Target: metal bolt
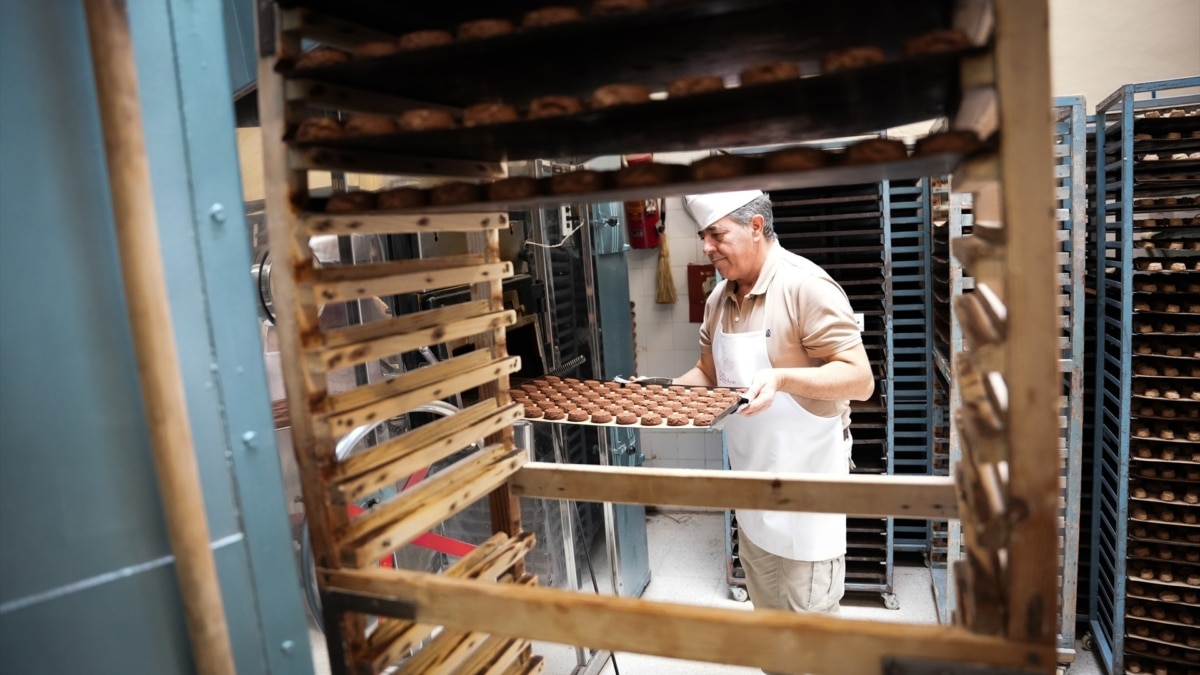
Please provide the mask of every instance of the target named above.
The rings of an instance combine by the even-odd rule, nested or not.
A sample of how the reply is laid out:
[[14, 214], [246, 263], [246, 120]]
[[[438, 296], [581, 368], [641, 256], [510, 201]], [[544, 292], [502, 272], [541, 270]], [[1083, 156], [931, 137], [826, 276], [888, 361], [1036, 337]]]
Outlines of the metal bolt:
[[226, 217], [222, 203], [214, 203], [210, 209], [210, 219], [215, 223], [223, 223], [226, 221]]
[[244, 446], [248, 449], [256, 449], [256, 444], [254, 441], [256, 435], [254, 431], [246, 431], [242, 436], [242, 441]]
[[281, 643], [281, 648], [284, 653], [288, 654], [292, 653], [295, 647], [295, 642], [292, 640], [286, 640]]

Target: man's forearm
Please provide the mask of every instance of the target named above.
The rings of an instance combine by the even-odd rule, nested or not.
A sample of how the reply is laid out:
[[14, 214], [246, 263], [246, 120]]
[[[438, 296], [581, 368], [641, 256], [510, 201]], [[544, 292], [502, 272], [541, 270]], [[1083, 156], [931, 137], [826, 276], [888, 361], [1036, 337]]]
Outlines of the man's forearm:
[[874, 390], [874, 379], [870, 371], [849, 363], [834, 361], [818, 367], [792, 368], [784, 368], [774, 369], [778, 379], [778, 391], [816, 400], [852, 400], [863, 401], [870, 398]]
[[674, 384], [688, 386], [699, 386], [710, 387], [715, 385], [715, 381], [708, 376], [698, 365], [682, 375], [674, 378]]

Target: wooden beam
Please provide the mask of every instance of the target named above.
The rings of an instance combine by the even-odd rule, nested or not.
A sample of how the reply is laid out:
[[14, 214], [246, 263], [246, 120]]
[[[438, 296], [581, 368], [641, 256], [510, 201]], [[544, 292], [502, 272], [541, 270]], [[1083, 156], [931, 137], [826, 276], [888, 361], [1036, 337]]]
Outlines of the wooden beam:
[[1053, 646], [1058, 624], [1058, 588], [1055, 580], [1059, 549], [1057, 526], [1058, 470], [1057, 402], [1062, 385], [1057, 366], [1055, 255], [1053, 130], [1047, 0], [1011, 0], [995, 4], [997, 88], [1000, 95], [1000, 172], [1003, 186], [1002, 209], [1010, 251], [1004, 301], [1017, 311], [1009, 312], [1006, 379], [1011, 405], [1008, 417], [1021, 423], [1009, 425], [1009, 504], [1012, 529], [1008, 559], [1008, 638]]
[[519, 656], [529, 645], [527, 641], [515, 638], [506, 638], [498, 636], [491, 636], [485, 644], [468, 660], [461, 666], [458, 672], [464, 675], [485, 675], [489, 673], [502, 673], [516, 663]]
[[300, 226], [311, 235], [332, 234], [407, 234], [461, 232], [474, 232], [509, 227], [508, 217], [502, 213], [460, 214], [456, 213], [432, 215], [417, 213], [398, 213], [379, 212], [344, 215], [310, 213], [301, 215]]
[[413, 328], [403, 325], [403, 321], [389, 322], [393, 328], [398, 328], [401, 332], [341, 347], [327, 348], [316, 355], [320, 367], [329, 370], [380, 359], [431, 345], [459, 340], [501, 327], [513, 325], [516, 321], [516, 311], [507, 310], [467, 318], [428, 328]]
[[582, 501], [719, 509], [734, 508], [852, 514], [868, 516], [944, 519], [957, 517], [953, 479], [946, 477], [907, 476], [830, 476], [818, 474], [779, 474], [742, 471], [719, 471], [566, 465], [530, 462], [509, 481], [513, 491], [517, 496]]
[[435, 525], [460, 512], [504, 482], [527, 462], [528, 452], [524, 450], [511, 450], [511, 446], [497, 445], [483, 450], [434, 476], [417, 487], [378, 506], [351, 522], [341, 548], [342, 563], [353, 568], [371, 564], [390, 552], [406, 544]]
[[[505, 533], [497, 533], [482, 546], [469, 553], [448, 569], [444, 574], [450, 578], [476, 579], [482, 581], [495, 582], [518, 560], [522, 559], [536, 544], [533, 533], [525, 533], [510, 539]], [[437, 626], [411, 622], [406, 620], [382, 617], [381, 622], [369, 639], [367, 649], [360, 659], [370, 664], [373, 672], [380, 672], [417, 646], [436, 630]]]
[[[356, 394], [365, 389], [364, 398], [371, 398], [366, 404], [343, 412], [335, 412], [329, 416], [329, 425], [336, 431], [346, 433], [359, 426], [410, 411], [428, 402], [442, 399], [483, 385], [495, 379], [498, 375], [516, 372], [520, 366], [520, 357], [510, 357], [489, 363], [483, 367], [464, 372], [452, 373], [443, 379], [435, 380], [420, 388], [405, 390], [403, 386], [387, 387], [389, 383], [399, 378], [354, 390], [346, 394]], [[432, 371], [438, 366], [431, 366], [412, 372], [409, 376], [427, 371]], [[437, 365], [454, 364], [456, 358]], [[341, 401], [331, 399], [329, 403], [341, 405]]]
[[446, 627], [616, 651], [739, 665], [791, 673], [853, 673], [857, 675], [882, 674], [885, 657], [925, 658], [1051, 671], [1057, 657], [1052, 643], [1034, 644], [973, 634], [961, 629], [931, 625], [913, 625], [847, 619], [823, 615], [806, 615], [772, 610], [740, 611], [690, 605], [650, 602], [632, 598], [596, 595], [546, 588], [482, 583], [405, 570], [383, 570], [387, 577], [355, 571], [321, 569], [317, 576], [328, 585], [414, 604], [417, 621]]
[[337, 479], [336, 487], [342, 501], [357, 501], [378, 490], [401, 481], [414, 472], [443, 459], [473, 443], [482, 442], [484, 438], [521, 418], [523, 414], [523, 407], [515, 403], [499, 409], [494, 399], [488, 399], [450, 417], [443, 417], [350, 457], [361, 461], [351, 468], [368, 467], [352, 474], [344, 464], [339, 465], [339, 473], [349, 477]]

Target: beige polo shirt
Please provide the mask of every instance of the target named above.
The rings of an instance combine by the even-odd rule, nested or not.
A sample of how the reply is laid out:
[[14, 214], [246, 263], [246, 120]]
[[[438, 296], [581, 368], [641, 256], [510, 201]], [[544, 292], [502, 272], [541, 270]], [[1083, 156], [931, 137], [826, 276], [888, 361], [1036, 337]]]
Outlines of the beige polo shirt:
[[[713, 339], [718, 329], [730, 333], [770, 330], [767, 340], [768, 356], [773, 368], [820, 367], [831, 356], [860, 344], [862, 340], [846, 293], [823, 269], [809, 260], [786, 250], [776, 244], [769, 253], [755, 285], [739, 308], [734, 294], [736, 283], [725, 280], [718, 284], [708, 298], [700, 334], [701, 353], [711, 356]], [[815, 415], [826, 417], [842, 415], [845, 427], [849, 425], [849, 401], [825, 401], [793, 395], [796, 402]]]

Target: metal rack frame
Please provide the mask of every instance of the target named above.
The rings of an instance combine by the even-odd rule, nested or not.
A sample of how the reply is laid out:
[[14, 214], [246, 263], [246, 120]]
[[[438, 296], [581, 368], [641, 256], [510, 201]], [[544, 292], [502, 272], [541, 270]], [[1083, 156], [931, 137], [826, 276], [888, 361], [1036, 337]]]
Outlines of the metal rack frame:
[[[282, 9], [260, 3], [260, 109], [264, 125], [268, 221], [274, 258], [287, 275], [279, 283], [281, 351], [327, 627], [334, 668], [379, 671], [396, 660], [408, 634], [444, 629], [405, 665], [415, 671], [434, 663], [481, 672], [537, 673], [541, 665], [529, 652], [529, 639], [785, 670], [878, 673], [949, 660], [1047, 671], [1053, 667], [1057, 589], [1045, 555], [1057, 547], [1054, 500], [1058, 475], [1042, 458], [1053, 449], [1055, 392], [1051, 276], [1053, 242], [1044, 222], [1051, 212], [1049, 121], [1039, 108], [1049, 97], [1047, 0], [963, 0], [920, 4], [967, 32], [979, 47], [956, 54], [931, 113], [952, 115], [953, 125], [991, 136], [1003, 119], [998, 145], [960, 163], [956, 187], [989, 196], [988, 211], [1006, 241], [971, 238], [981, 266], [974, 276], [994, 285], [1019, 312], [1008, 313], [999, 332], [977, 323], [982, 339], [960, 360], [988, 378], [961, 411], [974, 432], [957, 479], [915, 476], [851, 476], [834, 480], [620, 467], [563, 467], [532, 462], [513, 443], [507, 374], [516, 364], [507, 354], [500, 279], [512, 273], [499, 258], [496, 232], [504, 217], [446, 216], [439, 212], [332, 217], [307, 211], [307, 170], [339, 166], [364, 171], [464, 171], [471, 177], [495, 177], [503, 166], [348, 150], [310, 152], [287, 141], [317, 95], [286, 72], [305, 38], [364, 41], [378, 36], [338, 15], [371, 3], [290, 0]], [[621, 503], [833, 512], [875, 517], [963, 518], [968, 557], [955, 581], [961, 602], [954, 627], [880, 624], [833, 617], [720, 610], [539, 588], [520, 562], [531, 540], [520, 528], [518, 496]], [[363, 356], [362, 349], [425, 340], [402, 322], [330, 337], [316, 327], [317, 304], [367, 292], [474, 283], [477, 315], [449, 320], [445, 314], [421, 316], [438, 334], [483, 335], [474, 355], [449, 360], [443, 371], [398, 376], [388, 387], [339, 398], [325, 392], [323, 369]], [[456, 387], [481, 389], [486, 407], [453, 417], [468, 428], [441, 425], [412, 441], [411, 452], [434, 453], [464, 435], [494, 443], [484, 455], [350, 522], [338, 495], [396, 468], [391, 463], [354, 474], [328, 455], [338, 428]], [[314, 271], [305, 241], [312, 227], [344, 232], [358, 228], [382, 231], [470, 231], [476, 255]], [[477, 499], [488, 498], [500, 557], [486, 561], [465, 558], [444, 575], [372, 568], [374, 560]], [[933, 161], [773, 175], [769, 181], [848, 184], [899, 178], [907, 170], [946, 174], [958, 160], [949, 156]], [[620, 36], [620, 27], [698, 8], [715, 16], [750, 11], [744, 4], [696, 2], [628, 19], [617, 15], [596, 24]], [[904, 34], [865, 9], [892, 4], [861, 0], [824, 6], [893, 37]], [[857, 119], [819, 111], [831, 123], [883, 127], [898, 106], [864, 105]], [[863, 101], [836, 87], [895, 69], [888, 66], [801, 80], [834, 86], [843, 105]], [[397, 100], [350, 91], [348, 101], [377, 101], [375, 112], [397, 112]], [[797, 46], [812, 16], [802, 23], [767, 26]], [[718, 188], [717, 183], [662, 185], [662, 195]], [[363, 634], [363, 614], [384, 615], [385, 631]], [[950, 57], [909, 58], [910, 76]], [[987, 400], [988, 388], [1008, 387], [1020, 395]], [[820, 32], [848, 42], [864, 38], [846, 30]], [[407, 17], [391, 3], [370, 5], [379, 13]], [[626, 73], [597, 67], [587, 77], [608, 79]], [[411, 461], [380, 452], [361, 461]], [[763, 2], [775, 9], [796, 9], [791, 2]], [[512, 39], [537, 42], [531, 30]], [[1011, 476], [997, 473], [998, 462], [1006, 462]], [[482, 40], [461, 52], [488, 49]]]
[[[1092, 576], [1090, 582], [1091, 610], [1090, 624], [1100, 658], [1110, 673], [1123, 672], [1126, 655], [1126, 612], [1131, 463], [1130, 447], [1132, 412], [1135, 261], [1135, 195], [1153, 190], [1137, 183], [1142, 167], [1136, 164], [1135, 139], [1139, 111], [1182, 105], [1198, 106], [1200, 96], [1184, 94], [1160, 99], [1158, 94], [1176, 89], [1200, 87], [1200, 77], [1126, 85], [1096, 105], [1095, 158], [1096, 168], [1094, 210], [1097, 321], [1096, 325], [1095, 450], [1093, 488]], [[1116, 162], [1109, 162], [1109, 142], [1117, 146]], [[1177, 193], [1200, 192], [1200, 182], [1191, 190], [1180, 188]]]

